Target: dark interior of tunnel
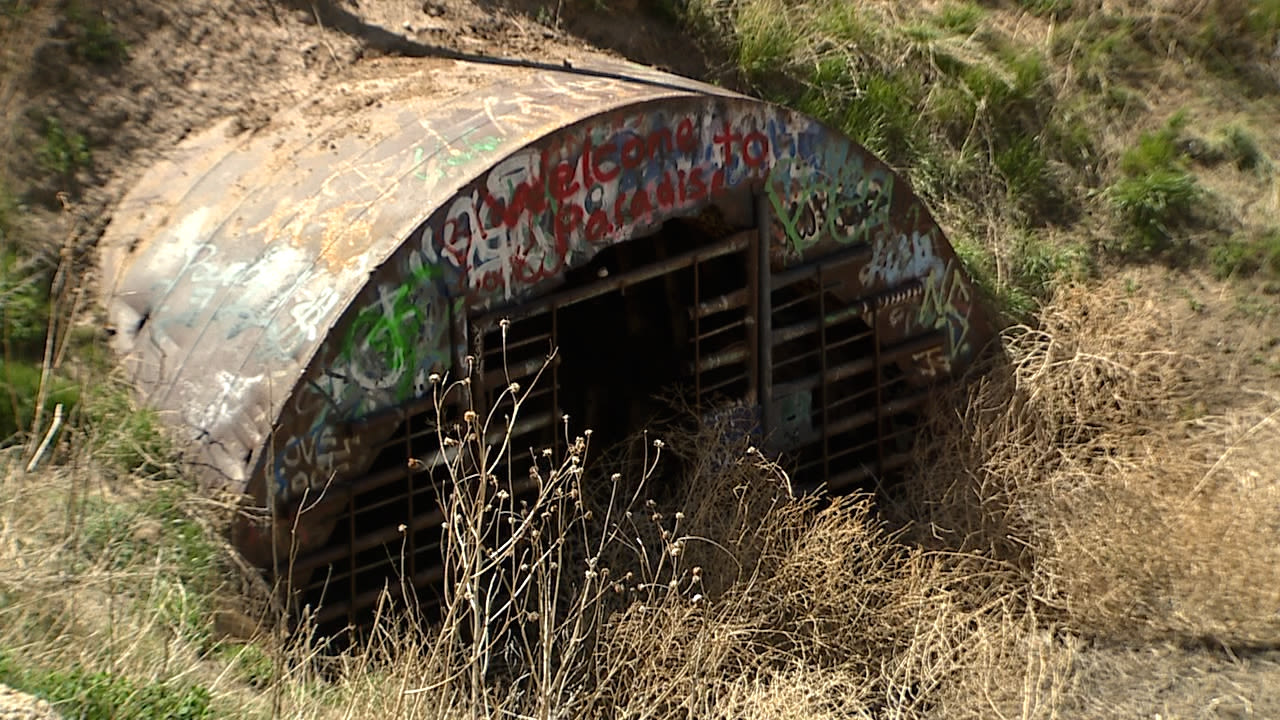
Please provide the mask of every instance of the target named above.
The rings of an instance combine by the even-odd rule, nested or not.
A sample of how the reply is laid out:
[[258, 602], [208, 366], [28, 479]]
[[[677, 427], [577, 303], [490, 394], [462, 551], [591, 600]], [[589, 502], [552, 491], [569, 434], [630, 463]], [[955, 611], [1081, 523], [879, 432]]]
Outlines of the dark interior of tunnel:
[[[752, 347], [751, 256], [754, 231], [697, 218], [669, 221], [650, 236], [604, 248], [587, 263], [565, 274], [565, 283], [546, 296], [470, 319], [471, 352], [478, 360], [468, 399], [459, 388], [441, 408], [416, 406], [386, 442], [366, 474], [352, 481], [348, 505], [327, 545], [303, 561], [310, 573], [298, 597], [301, 605], [321, 606], [321, 632], [330, 633], [368, 622], [384, 585], [398, 590], [402, 576], [417, 590], [414, 600], [430, 617], [443, 582], [439, 498], [450, 489], [448, 472], [430, 461], [438, 452], [437, 426], [451, 432], [470, 401], [491, 424], [492, 435], [510, 434], [509, 454], [501, 472], [516, 493], [536, 454], [548, 449], [561, 458], [566, 444], [589, 427], [593, 457], [642, 429], [661, 429], [665, 421], [690, 422], [671, 402], [677, 397], [701, 414], [725, 401], [753, 401], [758, 347]], [[900, 367], [907, 350], [881, 345], [874, 324], [818, 270], [774, 283], [770, 290], [772, 412], [763, 446], [779, 459], [799, 491], [873, 489], [909, 460], [919, 396]], [[679, 476], [678, 464], [663, 475]]]

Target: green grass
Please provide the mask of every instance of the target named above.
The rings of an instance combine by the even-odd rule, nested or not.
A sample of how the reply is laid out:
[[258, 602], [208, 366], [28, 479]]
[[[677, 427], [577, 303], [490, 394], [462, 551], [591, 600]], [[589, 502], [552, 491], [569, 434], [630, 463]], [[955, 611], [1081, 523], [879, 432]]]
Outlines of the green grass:
[[140, 720], [196, 720], [211, 717], [211, 692], [200, 686], [152, 681], [140, 681], [101, 671], [89, 671], [79, 667], [67, 669], [51, 669], [21, 666], [6, 654], [0, 651], [0, 682], [45, 699], [64, 717], [86, 720], [114, 720], [118, 718], [132, 718]]
[[1250, 130], [1238, 125], [1229, 125], [1221, 130], [1221, 150], [1224, 155], [1231, 160], [1240, 171], [1260, 170], [1268, 168], [1271, 164], [1270, 159], [1258, 143], [1256, 138]]
[[83, 403], [81, 424], [93, 430], [89, 437], [89, 442], [96, 457], [102, 461], [102, 465], [120, 474], [173, 479], [174, 470], [170, 460], [175, 449], [163, 432], [162, 424], [154, 411], [147, 409], [135, 409], [129, 398], [127, 389], [108, 382], [91, 388]]
[[1074, 8], [1074, 0], [1018, 0], [1018, 5], [1027, 12], [1040, 16], [1059, 18], [1068, 16]]
[[965, 35], [970, 35], [976, 32], [981, 23], [987, 17], [987, 10], [971, 2], [963, 2], [944, 6], [937, 17], [937, 24], [948, 31]]
[[[953, 241], [954, 248], [963, 265], [978, 287], [989, 307], [1002, 314], [1008, 322], [1031, 322], [1043, 301], [1048, 301], [1062, 283], [1084, 280], [1095, 272], [1091, 254], [1085, 246], [1077, 243], [1056, 244], [1032, 231], [1018, 235], [999, 263], [991, 248], [960, 238]], [[997, 272], [1000, 264], [1006, 268], [1004, 273]]]

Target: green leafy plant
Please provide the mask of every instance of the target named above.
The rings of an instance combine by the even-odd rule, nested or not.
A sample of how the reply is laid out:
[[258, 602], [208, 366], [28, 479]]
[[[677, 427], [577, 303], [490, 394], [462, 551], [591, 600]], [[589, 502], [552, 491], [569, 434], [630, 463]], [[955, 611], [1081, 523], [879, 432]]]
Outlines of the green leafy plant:
[[1195, 177], [1186, 169], [1186, 155], [1177, 142], [1186, 123], [1186, 115], [1178, 112], [1162, 128], [1141, 135], [1136, 145], [1125, 152], [1120, 159], [1121, 178], [1108, 189], [1106, 195], [1129, 229], [1117, 248], [1125, 254], [1162, 252], [1169, 249], [1176, 230], [1192, 220], [1194, 207], [1205, 197]]

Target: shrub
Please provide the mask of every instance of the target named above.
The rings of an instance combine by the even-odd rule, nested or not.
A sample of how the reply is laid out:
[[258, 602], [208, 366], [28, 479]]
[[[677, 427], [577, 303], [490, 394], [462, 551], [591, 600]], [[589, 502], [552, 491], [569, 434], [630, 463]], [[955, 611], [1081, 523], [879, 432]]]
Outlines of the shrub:
[[1178, 146], [1180, 134], [1186, 123], [1185, 113], [1177, 113], [1158, 131], [1142, 133], [1136, 145], [1125, 152], [1120, 159], [1121, 178], [1107, 190], [1108, 198], [1127, 225], [1127, 233], [1116, 249], [1128, 254], [1161, 252], [1169, 248], [1176, 229], [1191, 221], [1196, 204], [1205, 196], [1195, 177], [1186, 168], [1186, 153]]
[[72, 51], [75, 56], [90, 63], [101, 65], [119, 65], [128, 59], [128, 45], [119, 35], [114, 25], [99, 11], [87, 9], [79, 2], [72, 1], [67, 8], [66, 17], [74, 32]]

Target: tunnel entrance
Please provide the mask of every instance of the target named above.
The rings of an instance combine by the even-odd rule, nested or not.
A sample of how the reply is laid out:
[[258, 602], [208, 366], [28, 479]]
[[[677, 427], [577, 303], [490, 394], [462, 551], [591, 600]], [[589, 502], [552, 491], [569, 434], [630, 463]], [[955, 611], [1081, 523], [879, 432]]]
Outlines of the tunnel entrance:
[[[713, 208], [699, 217], [670, 220], [650, 236], [604, 248], [587, 264], [565, 273], [565, 283], [550, 295], [466, 317], [471, 385], [457, 388], [438, 409], [428, 400], [402, 408], [403, 421], [379, 451], [370, 472], [348, 485], [346, 505], [327, 544], [295, 561], [293, 577], [302, 584], [296, 600], [316, 608], [321, 628], [366, 623], [384, 587], [397, 591], [402, 576], [417, 591], [419, 606], [433, 607], [443, 578], [439, 501], [451, 483], [436, 430], [453, 432], [467, 406], [490, 419], [489, 437], [496, 447], [509, 432], [509, 451], [501, 473], [519, 494], [538, 453], [561, 457], [566, 445], [589, 427], [592, 448], [608, 448], [643, 427], [667, 408], [664, 398], [678, 395], [705, 417], [731, 406], [749, 411], [755, 440], [782, 463], [799, 491], [848, 489], [889, 475], [909, 461], [917, 409], [928, 391], [911, 382], [903, 367], [943, 347], [941, 334], [929, 331], [886, 346], [876, 326], [882, 316], [921, 293], [917, 280], [872, 297], [849, 297], [847, 266], [866, 261], [863, 249], [773, 273], [757, 228], [729, 228]], [[513, 417], [510, 389], [514, 383], [522, 400]]]

